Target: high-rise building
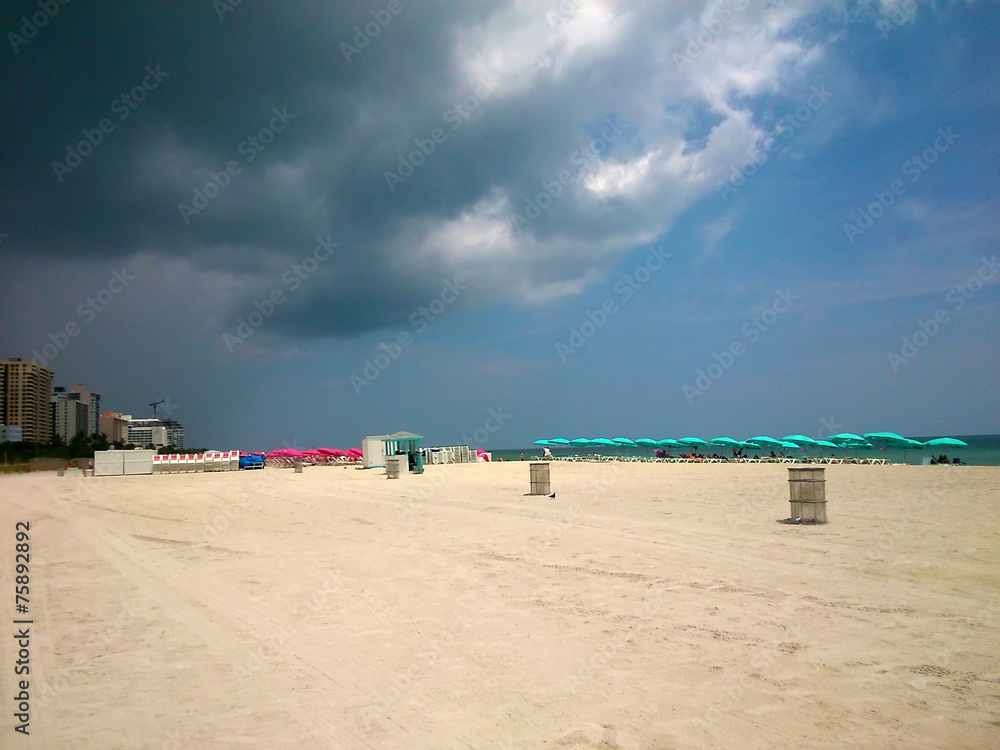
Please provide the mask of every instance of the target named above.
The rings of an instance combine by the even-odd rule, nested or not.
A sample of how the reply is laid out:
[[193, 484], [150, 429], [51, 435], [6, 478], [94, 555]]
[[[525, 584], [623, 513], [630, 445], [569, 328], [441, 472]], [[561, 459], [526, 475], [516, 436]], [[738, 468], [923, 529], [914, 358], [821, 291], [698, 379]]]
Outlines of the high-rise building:
[[100, 431], [107, 439], [109, 443], [128, 443], [128, 426], [132, 416], [106, 411], [101, 414], [99, 421], [99, 427]]
[[151, 444], [158, 447], [173, 445], [180, 449], [184, 449], [184, 428], [180, 423], [169, 419], [149, 418], [145, 419], [131, 419], [128, 424], [128, 442], [138, 445], [147, 445]]
[[167, 419], [160, 420], [166, 430], [167, 445], [172, 445], [179, 449], [184, 449], [185, 445], [185, 435], [183, 426], [175, 420]]
[[19, 358], [11, 358], [0, 361], [0, 424], [22, 428], [23, 440], [32, 442], [45, 443], [50, 441], [52, 433], [52, 408], [50, 403], [52, 390], [53, 371], [36, 363], [24, 361]]
[[69, 399], [82, 402], [88, 405], [88, 422], [87, 427], [83, 430], [86, 434], [95, 436], [100, 434], [100, 424], [99, 426], [101, 398], [100, 394], [90, 391], [81, 384], [74, 384], [69, 387], [67, 391]]
[[166, 430], [159, 419], [132, 419], [128, 425], [128, 442], [140, 446], [152, 445], [158, 447], [162, 447], [168, 444]]
[[88, 434], [90, 420], [88, 404], [76, 399], [63, 387], [55, 387], [51, 397], [52, 419], [52, 433], [66, 442], [70, 442], [78, 433]]

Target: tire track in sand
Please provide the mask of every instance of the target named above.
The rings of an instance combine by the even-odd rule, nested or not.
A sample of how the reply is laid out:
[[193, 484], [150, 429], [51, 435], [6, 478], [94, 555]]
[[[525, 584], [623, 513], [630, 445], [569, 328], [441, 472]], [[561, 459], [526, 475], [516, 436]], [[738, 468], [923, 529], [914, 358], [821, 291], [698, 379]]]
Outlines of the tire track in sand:
[[[184, 627], [187, 632], [196, 634], [212, 652], [234, 666], [245, 662], [250, 644], [265, 645], [269, 634], [281, 632], [279, 624], [255, 608], [246, 599], [227, 591], [225, 586], [207, 577], [194, 575], [170, 558], [153, 554], [130, 543], [118, 534], [78, 514], [66, 519], [78, 536], [114, 569], [137, 586], [143, 594], [159, 604], [167, 615]], [[262, 686], [276, 702], [296, 696], [295, 708], [289, 710], [289, 718], [308, 732], [303, 740], [321, 739], [335, 743], [333, 747], [372, 748], [370, 741], [351, 728], [330, 720], [331, 707], [323, 697], [334, 691], [353, 689], [317, 668], [295, 653], [298, 670], [309, 673], [315, 681], [328, 687], [318, 695], [303, 692], [301, 683], [283, 670], [263, 669], [253, 675], [254, 683]], [[224, 617], [238, 632], [234, 633], [210, 617], [205, 616], [206, 609]]]

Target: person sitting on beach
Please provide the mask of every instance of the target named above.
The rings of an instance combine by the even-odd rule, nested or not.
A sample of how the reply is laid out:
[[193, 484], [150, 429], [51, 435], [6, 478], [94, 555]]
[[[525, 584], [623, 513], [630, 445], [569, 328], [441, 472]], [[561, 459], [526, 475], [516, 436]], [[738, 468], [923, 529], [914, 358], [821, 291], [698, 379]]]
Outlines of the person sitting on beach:
[[774, 459], [775, 458], [777, 457], [773, 450], [770, 453], [770, 458]]
[[551, 451], [549, 447], [544, 447], [543, 452], [543, 458], [551, 458], [553, 457]]

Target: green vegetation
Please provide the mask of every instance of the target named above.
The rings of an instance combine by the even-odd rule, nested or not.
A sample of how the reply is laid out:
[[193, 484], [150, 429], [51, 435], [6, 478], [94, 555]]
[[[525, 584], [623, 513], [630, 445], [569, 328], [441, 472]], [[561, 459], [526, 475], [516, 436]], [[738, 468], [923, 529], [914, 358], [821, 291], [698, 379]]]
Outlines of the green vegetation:
[[57, 437], [48, 443], [35, 443], [27, 441], [0, 443], [0, 456], [3, 465], [22, 464], [33, 458], [56, 458], [70, 460], [76, 458], [93, 458], [94, 450], [106, 450], [112, 447], [119, 447], [110, 445], [105, 436], [88, 436], [80, 432], [68, 443]]
[[161, 454], [188, 454], [203, 453], [205, 449], [180, 449], [172, 445], [161, 447], [150, 445], [140, 446], [127, 443], [109, 443], [105, 435], [93, 436], [84, 435], [81, 431], [68, 443], [57, 437], [48, 443], [37, 443], [25, 441], [0, 443], [0, 471], [7, 473], [18, 471], [19, 466], [25, 466], [22, 470], [26, 471], [27, 460], [37, 458], [53, 458], [69, 460], [80, 458], [92, 459], [95, 451], [114, 449], [124, 449], [143, 448], [156, 450]]

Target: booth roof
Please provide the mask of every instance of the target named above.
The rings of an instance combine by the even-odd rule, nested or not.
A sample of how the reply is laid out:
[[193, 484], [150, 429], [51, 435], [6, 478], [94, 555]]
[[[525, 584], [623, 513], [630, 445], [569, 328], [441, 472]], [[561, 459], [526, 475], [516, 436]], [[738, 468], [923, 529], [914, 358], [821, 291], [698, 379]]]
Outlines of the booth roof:
[[403, 440], [408, 440], [423, 439], [423, 436], [403, 431], [401, 431], [391, 435], [382, 436], [382, 440], [394, 440], [398, 441]]

